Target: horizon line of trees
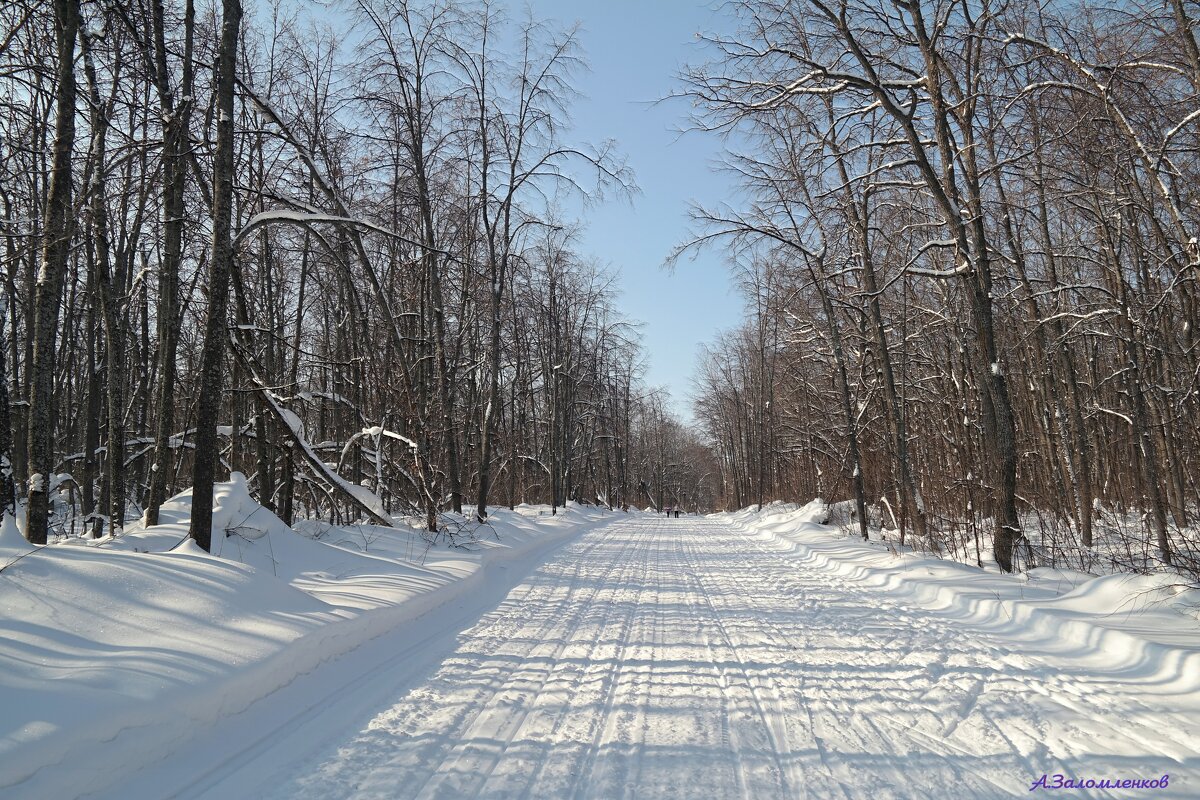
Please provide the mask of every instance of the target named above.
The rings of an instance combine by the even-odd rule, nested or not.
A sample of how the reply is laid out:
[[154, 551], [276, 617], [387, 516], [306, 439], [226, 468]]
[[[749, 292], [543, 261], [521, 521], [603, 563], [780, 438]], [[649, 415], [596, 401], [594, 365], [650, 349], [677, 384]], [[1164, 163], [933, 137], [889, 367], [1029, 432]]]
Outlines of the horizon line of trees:
[[612, 277], [581, 257], [558, 210], [570, 196], [589, 202], [634, 191], [633, 178], [612, 143], [578, 144], [566, 140], [573, 78], [582, 67], [576, 34], [532, 18], [512, 23], [493, 2], [356, 0], [336, 7], [337, 23], [303, 18], [280, 3], [243, 10], [239, 0], [19, 0], [0, 7], [0, 255], [4, 281], [0, 326], [0, 504], [6, 514], [24, 510], [24, 533], [34, 543], [62, 534], [118, 534], [133, 516], [155, 525], [162, 502], [179, 489], [194, 486], [191, 535], [206, 549], [211, 539], [212, 483], [230, 470], [245, 472], [255, 497], [289, 524], [300, 515], [363, 519], [390, 526], [393, 513], [420, 515], [430, 532], [468, 505], [483, 522], [489, 507], [527, 502], [708, 507], [713, 501], [705, 446], [669, 412], [666, 397], [644, 385], [636, 326], [616, 312]]

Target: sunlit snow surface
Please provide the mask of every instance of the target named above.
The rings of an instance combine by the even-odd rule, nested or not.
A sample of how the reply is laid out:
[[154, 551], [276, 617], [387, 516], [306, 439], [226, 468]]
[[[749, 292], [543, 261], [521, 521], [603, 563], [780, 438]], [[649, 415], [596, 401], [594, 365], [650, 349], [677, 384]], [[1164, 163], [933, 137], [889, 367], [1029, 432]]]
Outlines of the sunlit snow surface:
[[[41, 549], [30, 547], [10, 524], [0, 530], [0, 798], [64, 799], [104, 790], [156, 765], [198, 766], [196, 756], [182, 757], [194, 736], [304, 677], [314, 678], [314, 703], [342, 673], [321, 667], [373, 638], [406, 626], [463, 595], [494, 584], [506, 590], [552, 545], [603, 521], [606, 513], [570, 508], [551, 518], [548, 509], [497, 510], [475, 538], [459, 537], [465, 548], [434, 542], [399, 519], [396, 529], [367, 525], [317, 526], [303, 537], [251, 498], [242, 475], [214, 489], [213, 556], [198, 549], [187, 537], [191, 493], [178, 495], [163, 506], [162, 524], [148, 529], [135, 523], [121, 539], [73, 539]], [[167, 790], [153, 784], [132, 797], [161, 798]]]
[[[603, 527], [566, 546], [451, 644], [444, 661], [402, 681], [394, 697], [345, 727], [332, 729], [319, 714], [275, 744], [275, 770], [250, 766], [208, 786], [204, 797], [339, 798], [681, 798], [710, 797], [989, 798], [1021, 795], [1044, 773], [1102, 779], [1172, 777], [1156, 797], [1195, 797], [1200, 786], [1200, 718], [1195, 667], [1179, 650], [1123, 656], [1039, 633], [1002, 635], [982, 632], [1000, 621], [943, 603], [940, 617], [819, 565], [783, 538], [731, 529], [729, 521], [643, 517]], [[1080, 796], [1126, 796], [1120, 792], [1084, 792]]]
[[[184, 547], [169, 555], [129, 551], [166, 549], [186, 527], [186, 495], [174, 500], [162, 528], [128, 535], [121, 551], [59, 545], [20, 560], [1, 575], [0, 797], [241, 798], [996, 798], [1023, 795], [1043, 775], [1100, 780], [1171, 778], [1168, 788], [1142, 792], [1070, 790], [1072, 797], [1200, 797], [1200, 632], [1194, 596], [1163, 579], [1042, 572], [1020, 579], [861, 542], [816, 523], [827, 513], [821, 503], [697, 518], [570, 509], [553, 518], [536, 506], [495, 514], [494, 533], [462, 549], [426, 545], [413, 528], [305, 526], [320, 542], [298, 536], [255, 503], [237, 480], [219, 488], [216, 512], [223, 560]], [[0, 535], [3, 563], [29, 549], [9, 530]]]

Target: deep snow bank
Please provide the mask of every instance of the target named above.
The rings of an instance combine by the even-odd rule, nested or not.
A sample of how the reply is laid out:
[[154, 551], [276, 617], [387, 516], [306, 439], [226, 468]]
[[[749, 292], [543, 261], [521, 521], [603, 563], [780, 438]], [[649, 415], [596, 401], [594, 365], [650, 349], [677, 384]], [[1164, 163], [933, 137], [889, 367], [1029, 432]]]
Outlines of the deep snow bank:
[[1123, 680], [1155, 681], [1169, 692], [1200, 692], [1200, 590], [1188, 586], [1180, 576], [1121, 574], [1097, 576], [1062, 570], [1036, 569], [1019, 576], [998, 574], [956, 562], [898, 550], [893, 544], [877, 541], [865, 542], [826, 523], [829, 507], [819, 499], [802, 506], [774, 503], [759, 511], [752, 508], [712, 516], [782, 551], [803, 566], [821, 570], [864, 591], [883, 594], [896, 603], [919, 607], [999, 638], [1026, 654], [1053, 653], [1100, 664]]
[[309, 537], [295, 532], [250, 497], [242, 476], [215, 490], [213, 555], [202, 552], [186, 539], [191, 497], [184, 492], [164, 505], [161, 525], [148, 530], [136, 525], [123, 538], [31, 548], [11, 524], [0, 531], [0, 742], [0, 796], [73, 798], [170, 754], [199, 729], [271, 693], [321, 664], [470, 590], [492, 568], [513, 563], [516, 578], [559, 542], [613, 517], [612, 513], [572, 506], [555, 517], [536, 507], [497, 511], [466, 548], [429, 543], [413, 527], [309, 526]]

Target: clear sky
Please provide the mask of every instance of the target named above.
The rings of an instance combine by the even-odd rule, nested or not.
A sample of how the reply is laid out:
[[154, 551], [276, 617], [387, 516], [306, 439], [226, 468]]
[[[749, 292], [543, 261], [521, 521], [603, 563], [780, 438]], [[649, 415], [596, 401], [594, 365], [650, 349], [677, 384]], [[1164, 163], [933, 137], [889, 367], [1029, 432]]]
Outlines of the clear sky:
[[[687, 238], [689, 203], [694, 200], [709, 205], [730, 196], [730, 179], [710, 168], [723, 147], [716, 135], [697, 133], [677, 134], [687, 121], [688, 103], [678, 100], [656, 105], [652, 102], [678, 89], [676, 74], [685, 63], [701, 58], [695, 38], [697, 31], [721, 29], [722, 20], [701, 0], [528, 0], [535, 17], [582, 24], [580, 36], [591, 71], [578, 77], [581, 96], [573, 107], [574, 137], [587, 142], [613, 138], [628, 158], [641, 191], [630, 203], [613, 200], [585, 212], [581, 251], [620, 271], [623, 294], [619, 306], [627, 316], [642, 322], [643, 344], [648, 360], [647, 383], [669, 388], [678, 413], [690, 415], [690, 381], [699, 344], [710, 341], [718, 330], [736, 326], [741, 318], [741, 305], [719, 248], [705, 250], [695, 260], [682, 259], [672, 275], [660, 266], [673, 247]], [[524, 0], [512, 0], [514, 17], [523, 16]]]

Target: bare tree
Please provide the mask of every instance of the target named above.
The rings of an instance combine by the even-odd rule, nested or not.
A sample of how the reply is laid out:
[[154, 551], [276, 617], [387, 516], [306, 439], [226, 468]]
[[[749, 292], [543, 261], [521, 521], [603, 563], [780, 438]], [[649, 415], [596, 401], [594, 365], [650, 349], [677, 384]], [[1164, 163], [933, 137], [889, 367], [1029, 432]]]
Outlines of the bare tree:
[[56, 43], [57, 83], [55, 94], [55, 132], [50, 182], [45, 211], [42, 258], [36, 284], [34, 328], [31, 337], [33, 348], [27, 371], [30, 375], [29, 418], [29, 453], [26, 536], [34, 544], [46, 544], [49, 524], [49, 490], [53, 472], [54, 376], [60, 300], [65, 279], [73, 232], [72, 158], [75, 138], [76, 88], [74, 61], [80, 14], [77, 0], [55, 0], [54, 6]]
[[203, 550], [211, 550], [214, 473], [217, 465], [217, 425], [221, 402], [229, 288], [235, 257], [232, 239], [234, 160], [234, 101], [238, 42], [243, 8], [238, 0], [223, 0], [221, 30], [217, 61], [214, 100], [217, 115], [212, 188], [212, 242], [208, 281], [208, 302], [198, 389], [196, 455], [193, 471], [192, 509], [189, 534]]

